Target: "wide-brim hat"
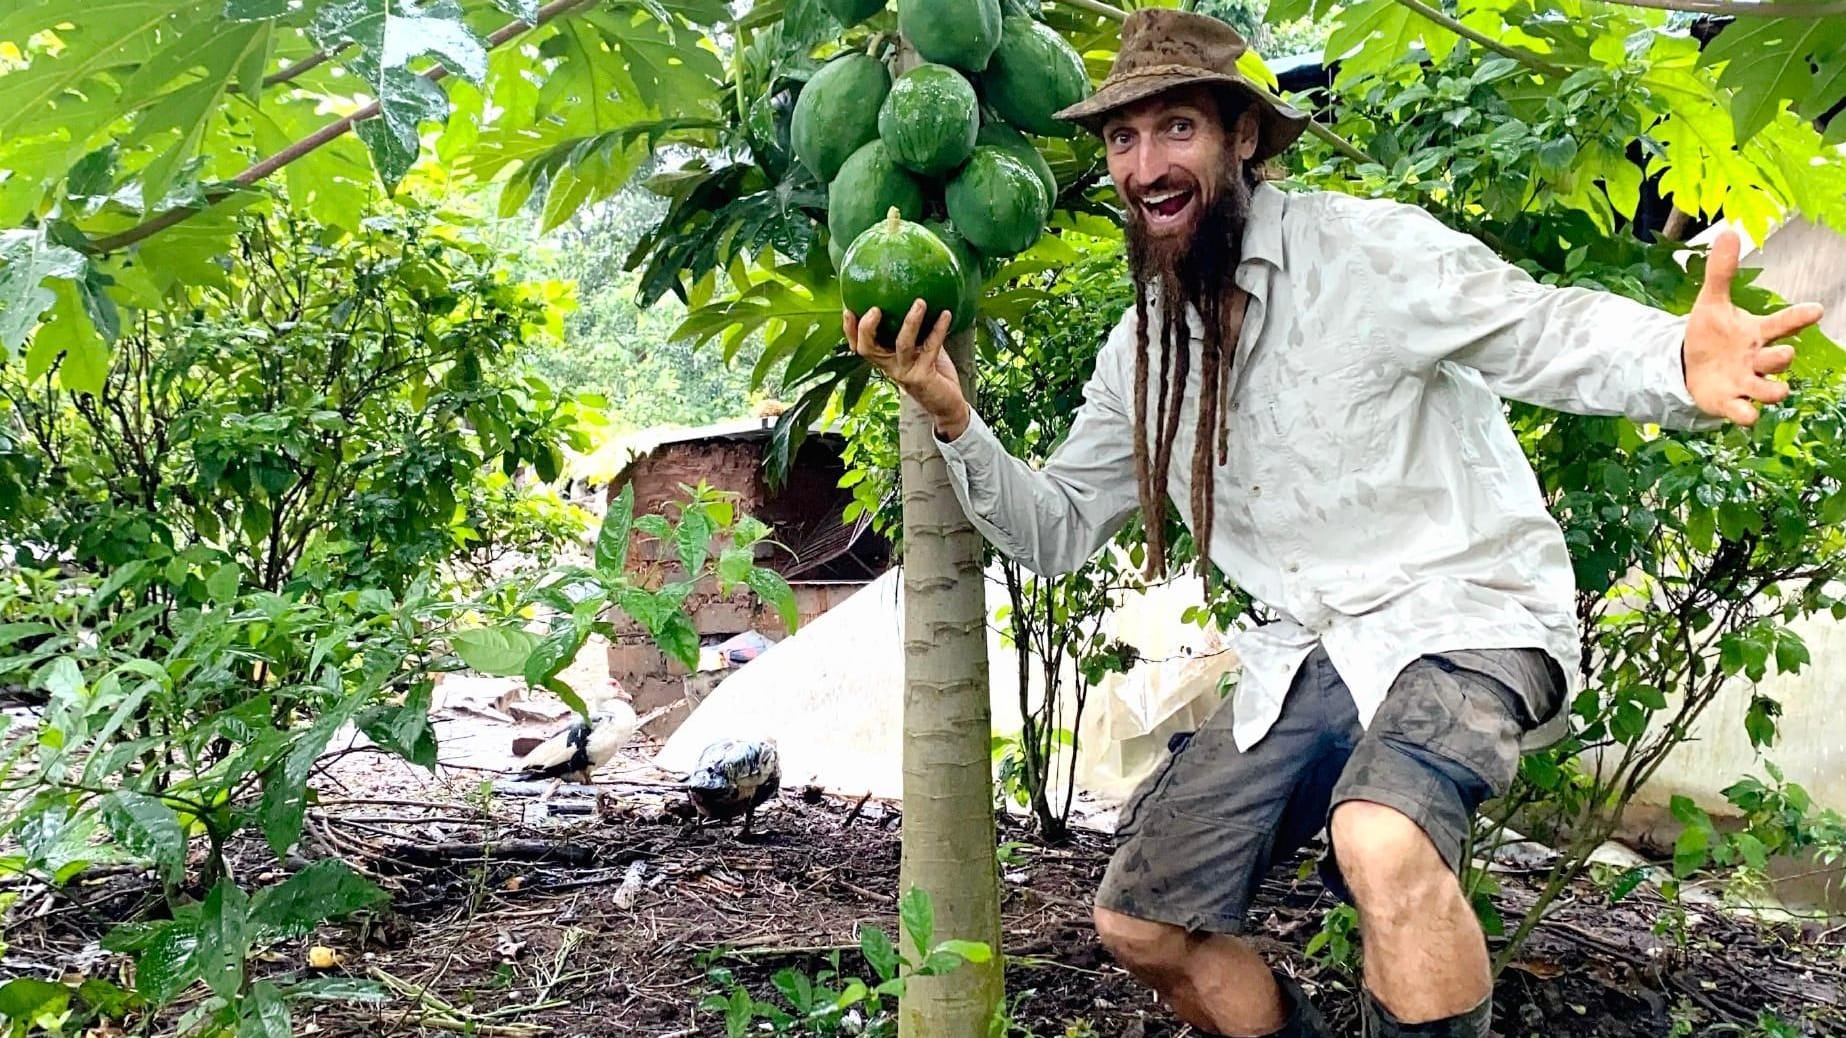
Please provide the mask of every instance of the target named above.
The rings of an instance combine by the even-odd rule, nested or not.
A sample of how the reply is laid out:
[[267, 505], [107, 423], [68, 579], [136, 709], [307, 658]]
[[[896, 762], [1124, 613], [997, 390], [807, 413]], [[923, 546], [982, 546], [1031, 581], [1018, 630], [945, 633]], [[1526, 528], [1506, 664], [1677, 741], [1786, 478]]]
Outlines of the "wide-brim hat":
[[1259, 139], [1253, 159], [1261, 161], [1282, 152], [1305, 132], [1310, 116], [1276, 99], [1247, 79], [1237, 68], [1238, 59], [1249, 49], [1246, 42], [1234, 28], [1215, 18], [1200, 13], [1161, 8], [1147, 8], [1130, 13], [1123, 27], [1120, 48], [1109, 76], [1088, 99], [1057, 112], [1056, 117], [1078, 124], [1099, 135], [1108, 116], [1121, 108], [1177, 88], [1200, 85], [1225, 87], [1245, 95], [1260, 118]]

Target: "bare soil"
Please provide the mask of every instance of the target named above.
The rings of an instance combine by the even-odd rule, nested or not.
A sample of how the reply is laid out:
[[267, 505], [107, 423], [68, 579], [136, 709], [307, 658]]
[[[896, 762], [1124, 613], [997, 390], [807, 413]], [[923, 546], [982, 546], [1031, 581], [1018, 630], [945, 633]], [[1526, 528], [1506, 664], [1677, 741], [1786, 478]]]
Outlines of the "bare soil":
[[[867, 974], [855, 947], [858, 926], [872, 922], [893, 933], [901, 820], [893, 807], [789, 790], [759, 818], [759, 831], [744, 839], [734, 827], [696, 828], [674, 811], [676, 794], [618, 782], [595, 800], [557, 796], [552, 802], [580, 813], [525, 824], [527, 798], [484, 798], [458, 784], [418, 802], [363, 796], [326, 800], [312, 812], [310, 855], [338, 852], [394, 891], [394, 905], [272, 950], [255, 968], [290, 980], [317, 974], [383, 981], [395, 989], [385, 1003], [303, 1003], [296, 1009], [296, 1033], [340, 1036], [454, 1033], [534, 1038], [545, 1035], [659, 1038], [725, 1034], [722, 1019], [696, 1009], [711, 987], [707, 967], [723, 965], [760, 998], [773, 997], [768, 977], [786, 966], [813, 973], [838, 948], [844, 973]], [[1766, 1010], [1791, 1023], [1785, 1034], [1846, 1035], [1846, 935], [1820, 927], [1766, 927], [1707, 910], [1690, 916], [1683, 944], [1661, 923], [1675, 916], [1647, 887], [1617, 904], [1587, 883], [1544, 923], [1496, 989], [1497, 1025], [1507, 1038], [1777, 1034], [1752, 1029]], [[1157, 1038], [1189, 1034], [1099, 948], [1086, 908], [1106, 861], [1106, 839], [1086, 833], [1069, 846], [1028, 852], [1005, 868], [1004, 905], [1008, 984], [1020, 1028], [1044, 1038], [1068, 1034]], [[125, 960], [94, 951], [100, 933], [156, 901], [144, 877], [120, 874], [81, 883], [66, 893], [36, 892], [14, 910], [6, 972], [53, 976], [74, 971], [122, 979]], [[1358, 1035], [1353, 975], [1302, 954], [1332, 899], [1298, 860], [1265, 884], [1256, 912], [1257, 935], [1273, 964], [1303, 980], [1343, 1035]], [[1497, 902], [1511, 928], [1535, 894], [1517, 876], [1507, 876]], [[246, 883], [285, 871], [255, 844], [237, 848]], [[642, 862], [642, 886], [631, 908], [619, 907], [617, 893], [634, 862]], [[319, 945], [339, 956], [329, 970], [310, 968], [310, 948]], [[1005, 839], [1030, 840], [1009, 823]]]

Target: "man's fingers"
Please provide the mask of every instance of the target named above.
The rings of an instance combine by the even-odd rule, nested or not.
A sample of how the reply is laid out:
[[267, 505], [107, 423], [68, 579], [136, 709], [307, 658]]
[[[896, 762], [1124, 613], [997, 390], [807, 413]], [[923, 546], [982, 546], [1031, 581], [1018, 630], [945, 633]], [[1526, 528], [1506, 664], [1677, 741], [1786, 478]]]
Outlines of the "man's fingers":
[[858, 322], [858, 334], [855, 347], [860, 354], [869, 357], [877, 348], [877, 332], [884, 315], [877, 306], [868, 309]]
[[1819, 303], [1805, 303], [1784, 308], [1760, 319], [1759, 330], [1764, 341], [1771, 341], [1795, 334], [1817, 323], [1823, 315], [1824, 309]]
[[1705, 277], [1700, 294], [1700, 301], [1707, 303], [1729, 303], [1731, 299], [1731, 284], [1737, 272], [1741, 248], [1740, 239], [1734, 231], [1727, 230], [1720, 233], [1712, 245], [1707, 262]]
[[1724, 408], [1724, 417], [1740, 425], [1747, 426], [1754, 425], [1758, 417], [1758, 409], [1747, 400], [1742, 398], [1737, 398], [1728, 402]]
[[1787, 383], [1763, 378], [1753, 379], [1750, 386], [1750, 397], [1759, 404], [1779, 404], [1787, 398], [1791, 390]]
[[1756, 352], [1754, 360], [1754, 368], [1757, 375], [1769, 375], [1782, 373], [1790, 367], [1795, 357], [1795, 348], [1789, 345], [1779, 345], [1761, 349]]
[[905, 362], [913, 362], [924, 344], [921, 340], [922, 323], [926, 310], [926, 304], [919, 298], [912, 305], [906, 315], [897, 337], [896, 351]]

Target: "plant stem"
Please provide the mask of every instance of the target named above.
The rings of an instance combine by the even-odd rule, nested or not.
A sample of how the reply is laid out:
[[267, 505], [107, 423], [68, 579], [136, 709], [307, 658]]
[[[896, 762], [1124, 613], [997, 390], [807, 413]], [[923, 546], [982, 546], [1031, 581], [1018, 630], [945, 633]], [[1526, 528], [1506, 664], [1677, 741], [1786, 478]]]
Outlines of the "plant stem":
[[1549, 77], [1563, 79], [1570, 74], [1569, 70], [1550, 62], [1533, 52], [1506, 44], [1465, 24], [1444, 12], [1420, 0], [1395, 0], [1399, 4], [1447, 30], [1488, 50], [1516, 61]]
[[[331, 123], [239, 173], [231, 181], [239, 187], [248, 187], [351, 130], [355, 124], [380, 115], [381, 104], [375, 101], [353, 113]], [[94, 242], [93, 251], [107, 253], [127, 247], [203, 212], [237, 192], [231, 189], [209, 193], [203, 206], [176, 208], [120, 233]], [[514, 20], [493, 33], [486, 41], [488, 49], [494, 49], [519, 35], [580, 7], [586, 6], [595, 0], [554, 0], [540, 9], [533, 22]], [[440, 64], [421, 74], [432, 84], [450, 76], [450, 69]]]
[[1846, 2], [1791, 3], [1781, 2], [1747, 3], [1734, 0], [1602, 0], [1608, 3], [1653, 9], [1695, 13], [1749, 17], [1778, 17], [1819, 18], [1846, 13]]

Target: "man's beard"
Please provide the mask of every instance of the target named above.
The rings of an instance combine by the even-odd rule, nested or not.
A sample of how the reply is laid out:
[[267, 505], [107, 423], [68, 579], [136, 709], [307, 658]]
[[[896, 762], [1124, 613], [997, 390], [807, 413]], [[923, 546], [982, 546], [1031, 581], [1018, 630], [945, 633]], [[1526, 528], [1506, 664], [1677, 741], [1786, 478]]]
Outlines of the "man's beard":
[[[1130, 202], [1125, 234], [1131, 271], [1141, 286], [1160, 288], [1164, 310], [1184, 314], [1183, 304], [1199, 305], [1208, 295], [1219, 298], [1228, 293], [1242, 256], [1243, 237], [1251, 206], [1252, 188], [1243, 175], [1241, 164], [1232, 164], [1186, 234], [1155, 235], [1150, 232], [1140, 203]], [[1163, 184], [1159, 181], [1141, 190], [1143, 195], [1160, 190]], [[1166, 304], [1176, 302], [1182, 306], [1176, 310]]]

